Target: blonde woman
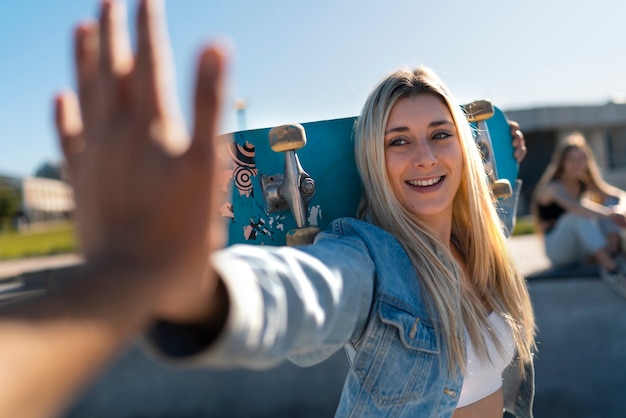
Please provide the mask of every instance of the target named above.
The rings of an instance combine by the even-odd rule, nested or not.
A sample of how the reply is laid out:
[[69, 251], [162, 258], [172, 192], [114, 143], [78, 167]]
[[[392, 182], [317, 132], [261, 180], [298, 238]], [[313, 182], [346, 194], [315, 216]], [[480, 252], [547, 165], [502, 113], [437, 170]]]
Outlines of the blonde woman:
[[[74, 175], [81, 214], [94, 222], [82, 223], [81, 236], [88, 263], [96, 269], [101, 261], [132, 273], [128, 286], [146, 283], [131, 277], [141, 275], [160, 278], [142, 297], [132, 329], [145, 323], [148, 314], [157, 319], [147, 335], [148, 348], [166, 360], [215, 367], [268, 368], [287, 359], [304, 366], [318, 363], [345, 346], [352, 362], [336, 413], [338, 417], [501, 417], [505, 408], [520, 417], [532, 417], [534, 317], [525, 282], [514, 267], [469, 125], [455, 101], [437, 75], [425, 68], [393, 72], [370, 93], [357, 124], [355, 153], [365, 191], [361, 219], [341, 218], [317, 236], [315, 244], [296, 248], [237, 246], [214, 252], [225, 235], [222, 224], [201, 218], [217, 211], [206, 185], [217, 169], [215, 126], [221, 89], [222, 55], [212, 48], [204, 52], [199, 63], [191, 144], [185, 152], [175, 145], [180, 130], [173, 129], [166, 77], [167, 60], [160, 31], [163, 20], [157, 1], [140, 1], [136, 56], [132, 56], [123, 14], [116, 2], [104, 1], [99, 25], [85, 24], [76, 31], [80, 113], [71, 93], [58, 100], [58, 126], [64, 151]], [[106, 347], [95, 360], [77, 365], [85, 374], [130, 336], [116, 336], [116, 322], [105, 317], [123, 318], [134, 306], [112, 304], [113, 309], [102, 309], [101, 329], [112, 334], [99, 339]], [[196, 203], [181, 205], [194, 191], [199, 196]], [[155, 201], [174, 211], [168, 215]], [[110, 163], [117, 177], [110, 179]]]
[[535, 190], [533, 198], [533, 210], [540, 230], [544, 236], [546, 255], [554, 265], [564, 265], [593, 257], [600, 266], [603, 277], [615, 279], [619, 275], [620, 237], [620, 230], [626, 226], [623, 207], [625, 192], [605, 182], [602, 178], [592, 151], [580, 133], [574, 133], [564, 138], [557, 146], [548, 165]]
[[[526, 284], [514, 267], [470, 128], [459, 106], [436, 75], [426, 68], [396, 71], [383, 80], [370, 95], [357, 122], [355, 154], [365, 190], [362, 220], [340, 218], [317, 237], [313, 245], [295, 248], [271, 248], [255, 246], [234, 246], [213, 255], [211, 265], [224, 287], [221, 316], [188, 318], [188, 326], [162, 321], [152, 329], [149, 339], [158, 355], [171, 358], [189, 357], [190, 361], [212, 367], [271, 367], [286, 358], [303, 366], [315, 364], [345, 346], [352, 363], [337, 410], [337, 416], [379, 416], [502, 417], [504, 403], [502, 382], [504, 370], [514, 363], [513, 373], [506, 373], [505, 386], [509, 390], [513, 378], [532, 378], [531, 366], [535, 324]], [[507, 403], [518, 416], [530, 416], [532, 387], [515, 379], [518, 390]], [[202, 331], [203, 325], [220, 332]]]

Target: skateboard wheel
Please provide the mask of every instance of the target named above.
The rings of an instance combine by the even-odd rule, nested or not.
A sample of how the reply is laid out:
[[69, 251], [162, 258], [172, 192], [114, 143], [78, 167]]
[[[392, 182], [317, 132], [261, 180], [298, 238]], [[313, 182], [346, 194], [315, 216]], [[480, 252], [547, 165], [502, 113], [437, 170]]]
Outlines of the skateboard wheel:
[[307, 141], [305, 131], [303, 126], [299, 124], [291, 124], [287, 125], [281, 125], [270, 130], [269, 135], [269, 140], [271, 149], [276, 152], [284, 152], [299, 149], [305, 146]]
[[477, 100], [461, 106], [463, 109], [469, 122], [477, 122], [491, 118], [495, 112], [493, 104], [490, 100]]
[[507, 179], [502, 179], [495, 181], [492, 185], [492, 190], [495, 196], [498, 200], [502, 200], [506, 199], [512, 195], [513, 193], [512, 187], [510, 183]]
[[294, 246], [312, 244], [316, 235], [320, 232], [320, 228], [312, 226], [306, 227], [294, 229], [287, 232], [286, 237], [286, 242], [288, 246]]

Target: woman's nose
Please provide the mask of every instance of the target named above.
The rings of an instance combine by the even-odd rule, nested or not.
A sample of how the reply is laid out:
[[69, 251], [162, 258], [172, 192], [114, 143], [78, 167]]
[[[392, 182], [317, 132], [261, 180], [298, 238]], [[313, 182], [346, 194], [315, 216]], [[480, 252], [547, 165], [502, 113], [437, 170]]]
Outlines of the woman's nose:
[[428, 168], [436, 165], [438, 161], [435, 154], [431, 148], [429, 143], [420, 143], [416, 145], [414, 150], [413, 161], [414, 166], [419, 167]]

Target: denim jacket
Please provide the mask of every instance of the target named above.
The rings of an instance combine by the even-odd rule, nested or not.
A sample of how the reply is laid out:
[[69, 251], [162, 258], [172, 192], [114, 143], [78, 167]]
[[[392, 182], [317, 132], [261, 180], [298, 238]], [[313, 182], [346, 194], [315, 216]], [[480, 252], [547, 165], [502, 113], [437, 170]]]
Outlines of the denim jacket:
[[[208, 345], [191, 330], [170, 326], [155, 327], [149, 335], [152, 351], [169, 360], [218, 367], [268, 368], [286, 358], [301, 366], [317, 364], [345, 345], [353, 355], [336, 414], [337, 417], [451, 417], [455, 410], [463, 382], [462, 373], [450, 374], [444, 341], [436, 330], [436, 320], [427, 311], [415, 270], [400, 243], [389, 233], [368, 223], [349, 218], [333, 221], [327, 231], [320, 233], [313, 245], [295, 248], [283, 247], [234, 246], [215, 254], [213, 261], [229, 292], [230, 311], [225, 328], [217, 339]], [[529, 366], [525, 380], [520, 380], [514, 363], [505, 370], [503, 389], [506, 409], [519, 417], [530, 417], [534, 392], [533, 369]]]

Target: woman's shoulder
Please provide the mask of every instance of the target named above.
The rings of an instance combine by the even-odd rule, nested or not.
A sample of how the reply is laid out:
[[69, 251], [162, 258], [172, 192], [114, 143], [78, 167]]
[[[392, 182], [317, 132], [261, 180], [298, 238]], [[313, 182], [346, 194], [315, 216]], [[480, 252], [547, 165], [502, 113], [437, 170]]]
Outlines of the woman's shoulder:
[[542, 187], [537, 189], [535, 196], [536, 201], [538, 206], [543, 206], [551, 204], [553, 201], [554, 194], [559, 192], [557, 191], [563, 188], [562, 183], [557, 179], [553, 179]]
[[338, 238], [350, 240], [356, 240], [361, 242], [369, 249], [370, 253], [380, 254], [392, 249], [398, 254], [405, 253], [399, 241], [393, 234], [379, 226], [367, 220], [362, 220], [350, 217], [343, 217], [334, 220], [330, 223], [325, 231], [316, 237], [315, 243], [329, 239], [333, 240]]
[[560, 180], [555, 178], [546, 184], [546, 189], [563, 188], [564, 186], [563, 182]]
[[358, 219], [353, 217], [342, 217], [334, 220], [327, 226], [327, 232], [334, 234], [345, 236], [354, 235], [386, 235], [393, 237], [389, 232], [367, 220]]
[[370, 220], [366, 219], [360, 219], [353, 217], [341, 217], [331, 221], [329, 225], [329, 229], [346, 227], [359, 228], [375, 228], [382, 229], [377, 226], [373, 224]]

